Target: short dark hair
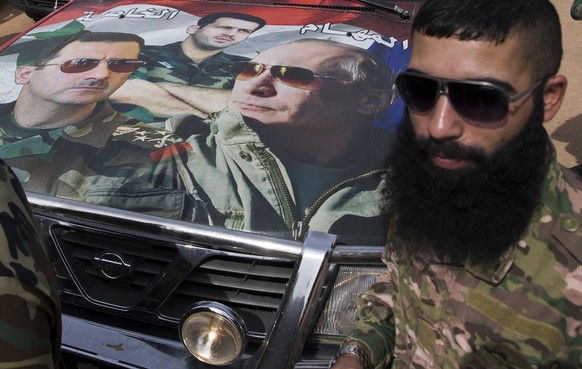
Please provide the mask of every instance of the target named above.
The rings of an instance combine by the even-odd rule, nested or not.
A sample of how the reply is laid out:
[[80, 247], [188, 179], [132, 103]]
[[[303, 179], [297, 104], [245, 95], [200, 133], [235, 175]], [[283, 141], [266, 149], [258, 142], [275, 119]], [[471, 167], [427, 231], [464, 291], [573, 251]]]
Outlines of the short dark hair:
[[258, 27], [252, 32], [254, 32], [266, 25], [266, 21], [264, 19], [254, 16], [242, 13], [228, 12], [220, 12], [216, 13], [213, 13], [205, 16], [199, 19], [197, 25], [202, 28], [214, 22], [220, 18], [230, 18], [242, 20], [257, 23]]
[[[139, 51], [144, 46], [145, 42], [143, 38], [135, 34], [116, 32], [98, 32], [82, 31], [73, 36], [62, 39], [53, 47], [44, 48], [46, 52], [39, 50], [39, 54], [33, 65], [40, 66], [57, 57], [60, 51], [68, 45], [74, 42], [136, 42], [139, 47]], [[54, 44], [55, 39], [51, 40]]]
[[560, 20], [555, 8], [548, 0], [427, 0], [421, 8], [413, 22], [413, 44], [414, 48], [414, 32], [431, 37], [444, 38], [457, 37], [461, 40], [470, 40], [489, 41], [499, 44], [504, 42], [510, 34], [517, 34], [522, 45], [520, 51], [529, 65], [534, 80], [557, 74], [560, 67], [563, 52]]

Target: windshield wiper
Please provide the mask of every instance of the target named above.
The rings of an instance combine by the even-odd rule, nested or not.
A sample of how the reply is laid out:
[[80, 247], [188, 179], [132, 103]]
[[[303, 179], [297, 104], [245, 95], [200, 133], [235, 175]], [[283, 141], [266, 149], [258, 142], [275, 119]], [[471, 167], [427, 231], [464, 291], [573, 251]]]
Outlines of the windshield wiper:
[[378, 7], [379, 8], [393, 12], [399, 15], [401, 19], [409, 19], [410, 17], [410, 12], [407, 10], [400, 7], [396, 5], [385, 1], [379, 0], [360, 0], [361, 2]]

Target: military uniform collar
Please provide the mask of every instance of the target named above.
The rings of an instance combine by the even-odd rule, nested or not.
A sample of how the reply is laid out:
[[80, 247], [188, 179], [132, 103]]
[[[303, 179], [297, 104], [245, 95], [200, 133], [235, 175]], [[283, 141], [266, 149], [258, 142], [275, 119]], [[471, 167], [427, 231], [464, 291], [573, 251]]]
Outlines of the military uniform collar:
[[[203, 64], [209, 63], [217, 59], [222, 61], [229, 62], [231, 61], [226, 57], [222, 51], [211, 56], [206, 58], [200, 62], [196, 63], [182, 51], [182, 42], [178, 42], [171, 45], [167, 49], [167, 54], [170, 58], [187, 65], [199, 66]], [[165, 67], [172, 69], [176, 68], [176, 66], [169, 63], [165, 60], [158, 60], [157, 62], [162, 64]], [[161, 54], [163, 57], [163, 50]]]
[[548, 167], [544, 181], [541, 188], [541, 208], [534, 213], [527, 229], [520, 241], [510, 247], [500, 259], [498, 264], [492, 269], [485, 270], [478, 266], [468, 265], [464, 268], [476, 277], [493, 284], [499, 283], [505, 276], [514, 264], [518, 247], [527, 247], [527, 240], [535, 236], [533, 234], [541, 222], [541, 219], [544, 214], [557, 214], [561, 212], [559, 204], [561, 203], [560, 196], [557, 184], [559, 180], [561, 171], [560, 166], [557, 161], [557, 154], [553, 145], [548, 142]]
[[[512, 245], [502, 256], [497, 264], [492, 267], [484, 267], [480, 265], [451, 263], [437, 258], [427, 256], [420, 258], [417, 254], [411, 258], [423, 265], [452, 265], [450, 267], [461, 268], [471, 275], [492, 285], [500, 283], [505, 277], [513, 265], [515, 260], [517, 245]], [[395, 252], [394, 242], [404, 243], [403, 241], [396, 237], [389, 231], [386, 247], [383, 258], [389, 261], [396, 258], [398, 262], [408, 263], [404, 260], [410, 256], [402, 256]]]
[[[24, 137], [20, 140], [0, 147], [0, 157], [5, 158], [9, 158], [32, 155], [39, 155], [49, 152], [57, 140], [62, 139], [72, 142], [79, 143], [99, 148], [104, 146], [119, 124], [118, 114], [107, 102], [100, 102], [96, 106], [91, 116], [79, 126], [69, 126], [48, 130], [31, 130], [31, 132], [37, 132], [37, 134]], [[21, 127], [17, 125], [14, 127]]]
[[492, 267], [484, 267], [480, 265], [466, 264], [464, 268], [469, 273], [477, 278], [494, 285], [499, 284], [505, 277], [513, 265], [515, 260], [517, 245], [514, 244], [503, 254], [496, 265]]
[[223, 110], [209, 115], [208, 119], [210, 124], [210, 128], [214, 135], [218, 135], [223, 139], [226, 145], [248, 143], [253, 143], [259, 146], [265, 146], [255, 131], [247, 125], [242, 114], [228, 109]]
[[103, 101], [97, 104], [92, 114], [81, 126], [75, 125], [65, 127], [63, 137], [68, 141], [87, 145], [99, 148], [103, 147], [109, 139], [112, 133], [115, 131], [119, 124], [118, 116], [120, 113], [116, 112], [108, 103]]

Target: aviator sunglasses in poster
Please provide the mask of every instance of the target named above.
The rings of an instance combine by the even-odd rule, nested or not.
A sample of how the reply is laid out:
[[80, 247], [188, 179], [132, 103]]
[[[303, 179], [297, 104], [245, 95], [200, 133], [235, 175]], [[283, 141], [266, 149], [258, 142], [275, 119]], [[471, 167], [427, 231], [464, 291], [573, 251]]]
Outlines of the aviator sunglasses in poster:
[[108, 69], [113, 72], [122, 73], [126, 73], [133, 72], [147, 63], [144, 61], [129, 59], [101, 59], [103, 60], [88, 58], [80, 58], [76, 59], [68, 60], [62, 63], [52, 63], [40, 65], [41, 66], [49, 66], [56, 65], [60, 66], [60, 70], [65, 73], [82, 73], [94, 69], [102, 62], [107, 63]]
[[352, 78], [347, 78], [325, 75], [318, 74], [306, 68], [289, 66], [275, 65], [269, 65], [253, 62], [238, 61], [240, 62], [234, 62], [231, 66], [231, 72], [236, 79], [244, 81], [252, 78], [268, 70], [272, 78], [278, 80], [286, 85], [299, 88], [303, 88], [308, 86], [314, 82], [315, 78], [329, 79], [345, 81], [352, 81]]

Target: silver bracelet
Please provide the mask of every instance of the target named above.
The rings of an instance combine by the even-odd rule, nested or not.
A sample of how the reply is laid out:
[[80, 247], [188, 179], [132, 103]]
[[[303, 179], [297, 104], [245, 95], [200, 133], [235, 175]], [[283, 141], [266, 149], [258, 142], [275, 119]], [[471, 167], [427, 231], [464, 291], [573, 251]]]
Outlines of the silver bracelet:
[[370, 359], [364, 350], [361, 349], [358, 345], [350, 343], [346, 343], [340, 347], [338, 355], [330, 360], [328, 368], [331, 368], [336, 362], [338, 357], [344, 354], [350, 354], [355, 356], [363, 363], [364, 369], [374, 369], [370, 360]]

